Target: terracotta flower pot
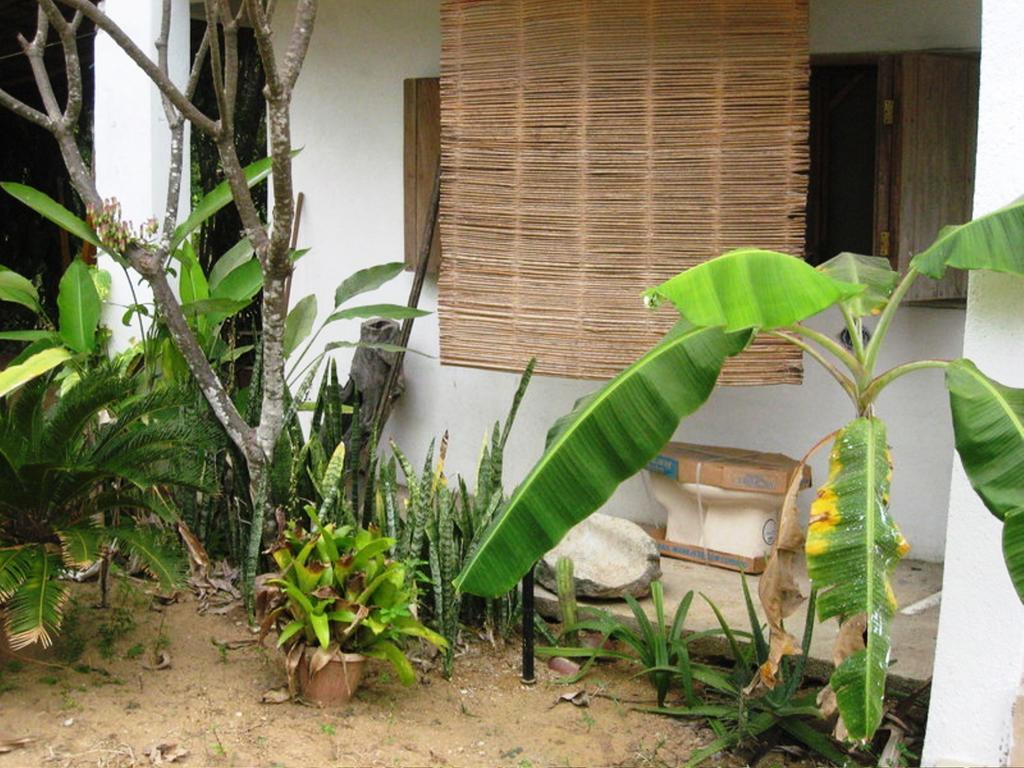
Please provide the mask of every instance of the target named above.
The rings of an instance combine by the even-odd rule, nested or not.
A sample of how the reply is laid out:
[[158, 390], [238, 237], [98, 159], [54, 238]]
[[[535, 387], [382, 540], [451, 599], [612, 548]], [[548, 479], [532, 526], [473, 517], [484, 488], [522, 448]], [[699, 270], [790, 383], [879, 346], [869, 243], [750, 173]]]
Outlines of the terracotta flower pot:
[[360, 654], [335, 652], [327, 662], [313, 660], [318, 649], [306, 647], [295, 671], [295, 681], [298, 695], [303, 701], [323, 707], [332, 707], [343, 706], [350, 700], [357, 690], [363, 674], [367, 658]]

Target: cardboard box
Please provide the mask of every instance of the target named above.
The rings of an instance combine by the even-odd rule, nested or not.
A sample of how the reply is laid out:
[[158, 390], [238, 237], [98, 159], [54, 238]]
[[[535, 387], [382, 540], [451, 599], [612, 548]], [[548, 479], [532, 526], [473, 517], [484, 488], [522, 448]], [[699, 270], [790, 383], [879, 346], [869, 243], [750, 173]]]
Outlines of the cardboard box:
[[665, 539], [666, 529], [662, 527], [644, 525], [642, 526], [657, 543], [659, 552], [662, 556], [706, 564], [754, 575], [760, 574], [764, 571], [767, 564], [767, 558], [762, 556], [752, 557], [695, 546], [672, 541]]
[[[760, 452], [734, 448], [670, 442], [645, 468], [649, 471], [664, 475], [681, 483], [699, 483], [720, 488], [761, 493], [785, 494], [790, 474], [799, 462], [782, 454]], [[801, 488], [809, 487], [811, 480], [810, 466], [805, 466]]]
[[[755, 574], [763, 572], [777, 529], [778, 516], [790, 476], [799, 462], [780, 454], [712, 446], [671, 443], [648, 465], [652, 490], [667, 511], [667, 526], [649, 529], [662, 555]], [[811, 480], [810, 467], [804, 467], [801, 488], [809, 487]], [[704, 495], [696, 491], [695, 486], [706, 489]]]

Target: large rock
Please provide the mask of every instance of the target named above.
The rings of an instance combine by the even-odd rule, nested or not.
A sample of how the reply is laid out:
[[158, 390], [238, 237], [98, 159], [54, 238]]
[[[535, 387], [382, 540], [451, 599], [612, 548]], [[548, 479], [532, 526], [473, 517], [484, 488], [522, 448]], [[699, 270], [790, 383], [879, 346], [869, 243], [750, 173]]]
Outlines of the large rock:
[[576, 596], [605, 599], [622, 598], [627, 594], [639, 598], [649, 594], [651, 582], [661, 576], [658, 548], [652, 538], [636, 523], [596, 512], [569, 531], [563, 540], [538, 563], [536, 570], [536, 580], [550, 591], [556, 591], [555, 565], [559, 557], [565, 556], [573, 561]]

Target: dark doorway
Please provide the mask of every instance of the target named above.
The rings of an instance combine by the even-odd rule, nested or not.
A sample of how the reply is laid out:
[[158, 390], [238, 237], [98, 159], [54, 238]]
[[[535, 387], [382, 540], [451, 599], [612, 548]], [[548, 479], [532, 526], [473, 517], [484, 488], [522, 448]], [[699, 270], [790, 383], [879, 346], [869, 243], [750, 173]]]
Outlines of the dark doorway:
[[807, 261], [815, 266], [843, 251], [870, 254], [874, 251], [875, 211], [876, 112], [878, 101], [878, 66], [873, 64], [812, 66], [810, 82], [810, 169], [807, 220]]

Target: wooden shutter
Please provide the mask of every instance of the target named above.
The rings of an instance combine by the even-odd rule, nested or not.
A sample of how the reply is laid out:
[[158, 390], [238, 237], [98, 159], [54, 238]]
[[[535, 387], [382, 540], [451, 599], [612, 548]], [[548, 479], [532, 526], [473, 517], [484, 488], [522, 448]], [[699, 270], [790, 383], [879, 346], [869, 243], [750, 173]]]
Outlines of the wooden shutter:
[[[798, 0], [442, 0], [442, 261], [440, 281], [441, 352], [444, 363], [517, 371], [536, 354], [540, 373], [607, 379], [652, 346], [678, 317], [672, 309], [645, 310], [641, 291], [689, 267], [732, 248], [755, 245], [802, 256], [807, 163], [807, 2]], [[800, 351], [760, 338], [754, 348], [729, 364], [722, 380], [735, 385], [801, 381]]]
[[[901, 271], [905, 271], [912, 256], [932, 243], [943, 226], [967, 222], [972, 215], [977, 126], [979, 63], [977, 55], [950, 55], [910, 52], [899, 57], [897, 62], [895, 101], [898, 159], [894, 172], [897, 182], [894, 186], [896, 216], [893, 223], [897, 262]], [[967, 272], [950, 269], [942, 281], [919, 278], [906, 296], [908, 301], [962, 305], [967, 296]]]
[[[440, 157], [440, 95], [438, 78], [417, 78], [404, 80], [404, 168], [405, 262], [407, 270], [416, 270], [427, 217], [430, 209]], [[437, 274], [440, 256], [440, 238], [435, 234], [431, 247], [427, 270], [429, 274]]]

